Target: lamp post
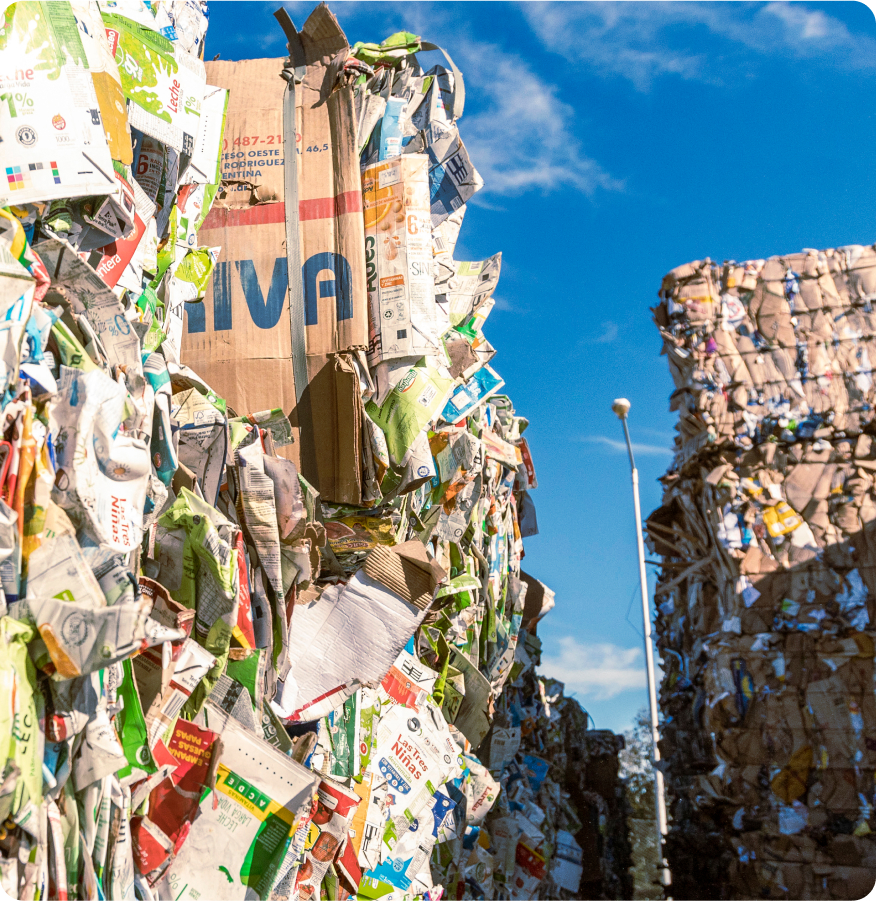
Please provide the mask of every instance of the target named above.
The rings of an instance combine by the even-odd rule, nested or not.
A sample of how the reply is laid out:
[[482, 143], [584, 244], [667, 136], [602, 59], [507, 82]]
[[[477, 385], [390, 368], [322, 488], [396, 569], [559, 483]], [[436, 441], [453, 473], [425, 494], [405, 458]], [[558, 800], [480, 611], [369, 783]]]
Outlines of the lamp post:
[[662, 842], [667, 833], [667, 820], [662, 771], [656, 765], [660, 762], [658, 720], [658, 710], [653, 649], [651, 634], [651, 622], [647, 583], [638, 482], [638, 472], [635, 464], [627, 421], [627, 416], [631, 406], [630, 401], [624, 398], [619, 398], [612, 403], [612, 410], [622, 422], [631, 469], [640, 584], [650, 713], [655, 786], [655, 801], [657, 813], [657, 825], [658, 853], [662, 864], [662, 884], [667, 887], [671, 881], [670, 874], [663, 856]]

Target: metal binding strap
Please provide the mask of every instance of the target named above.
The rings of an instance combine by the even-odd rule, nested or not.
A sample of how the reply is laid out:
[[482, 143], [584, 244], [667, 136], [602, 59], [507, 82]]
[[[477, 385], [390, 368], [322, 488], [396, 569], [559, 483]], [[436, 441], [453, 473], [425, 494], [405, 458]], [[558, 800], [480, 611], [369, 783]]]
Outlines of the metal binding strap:
[[431, 51], [436, 50], [441, 52], [445, 57], [449, 65], [454, 77], [454, 98], [453, 107], [451, 111], [451, 118], [454, 121], [462, 117], [465, 103], [465, 88], [462, 74], [448, 53], [440, 46], [430, 42], [421, 41], [421, 50], [426, 51]]
[[302, 275], [300, 236], [297, 144], [296, 139], [296, 85], [302, 82], [306, 68], [303, 48], [299, 34], [285, 8], [279, 8], [274, 15], [287, 37], [289, 56], [281, 75], [287, 83], [283, 104], [284, 182], [286, 245], [292, 360], [296, 397], [298, 403], [308, 382], [306, 355], [305, 314]]

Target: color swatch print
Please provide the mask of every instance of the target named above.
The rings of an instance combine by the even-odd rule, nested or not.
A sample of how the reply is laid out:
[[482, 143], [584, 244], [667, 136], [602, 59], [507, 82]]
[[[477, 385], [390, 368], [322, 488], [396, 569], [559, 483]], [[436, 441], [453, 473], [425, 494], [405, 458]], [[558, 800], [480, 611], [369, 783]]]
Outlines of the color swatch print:
[[61, 184], [61, 180], [56, 161], [52, 161], [45, 164], [41, 162], [34, 163], [30, 163], [23, 172], [21, 166], [10, 166], [6, 167], [6, 176], [10, 191], [23, 190], [31, 186], [30, 177], [29, 173], [50, 168], [54, 184]]

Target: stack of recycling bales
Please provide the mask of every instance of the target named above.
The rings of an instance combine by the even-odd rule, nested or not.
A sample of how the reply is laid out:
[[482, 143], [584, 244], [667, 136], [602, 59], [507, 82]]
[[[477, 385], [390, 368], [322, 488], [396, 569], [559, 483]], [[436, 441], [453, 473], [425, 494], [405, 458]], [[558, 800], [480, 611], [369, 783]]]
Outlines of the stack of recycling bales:
[[876, 607], [876, 454], [872, 357], [876, 332], [876, 248], [856, 245], [820, 252], [812, 250], [743, 263], [699, 261], [675, 269], [664, 278], [655, 317], [676, 386], [670, 408], [679, 412], [675, 462], [663, 479], [664, 502], [647, 524], [652, 548], [664, 558], [657, 591], [657, 628], [664, 671], [661, 698], [664, 720], [662, 748], [672, 819], [667, 851], [677, 898], [861, 898], [872, 889], [876, 872], [874, 650]]
[[[562, 682], [529, 674], [502, 695], [487, 748], [491, 769], [503, 762], [494, 748], [494, 740], [502, 741], [505, 734], [500, 724], [511, 719], [524, 725], [510, 735], [521, 734], [522, 766], [513, 768], [501, 780], [508, 787], [505, 796], [520, 801], [519, 772], [525, 773], [531, 785], [536, 774], [540, 783], [533, 798], [520, 809], [512, 804], [514, 818], [531, 820], [521, 824], [528, 835], [538, 829], [548, 837], [552, 856], [548, 881], [540, 898], [632, 898], [631, 847], [629, 840], [625, 788], [619, 777], [619, 753], [624, 747], [624, 738], [609, 731], [588, 729], [589, 714], [572, 698], [564, 696]], [[535, 718], [522, 717], [528, 698], [539, 698], [543, 712]], [[504, 800], [501, 794], [493, 814], [500, 815]]]
[[[568, 798], [520, 750], [523, 721], [532, 734], [556, 717], [534, 680], [539, 640], [520, 623], [534, 623], [554, 605], [551, 590], [520, 571], [524, 537], [537, 533], [530, 491], [537, 486], [524, 428], [490, 363], [495, 352], [483, 335], [501, 259], [457, 263], [452, 255], [468, 198], [482, 186], [456, 130], [465, 95], [456, 67], [419, 68], [420, 38], [406, 33], [351, 49], [327, 6], [316, 8], [299, 34], [287, 20], [291, 59], [203, 64], [208, 8], [196, 0], [19, 2], [3, 12], [0, 120], [5, 182], [0, 188], [0, 404], [0, 888], [19, 899], [441, 898], [542, 897], [556, 884], [575, 894], [568, 867], [581, 859]], [[499, 709], [510, 738], [502, 752], [493, 727], [488, 767], [477, 758]]]
[[[492, 727], [478, 751], [502, 789], [484, 824], [496, 847], [492, 854], [499, 859], [493, 879], [497, 897], [527, 898], [632, 898], [631, 866], [625, 793], [618, 774], [623, 738], [605, 730], [588, 730], [588, 715], [573, 698], [564, 697], [561, 681], [537, 676], [530, 663], [539, 663], [541, 644], [535, 630], [540, 615], [530, 621], [525, 610], [513, 677], [496, 703]], [[528, 606], [534, 594], [527, 593]]]
[[607, 730], [593, 730], [584, 732], [580, 708], [573, 699], [566, 699], [565, 710], [569, 710], [576, 728], [566, 728], [566, 749], [568, 762], [565, 785], [575, 805], [582, 815], [582, 829], [576, 836], [576, 842], [582, 849], [583, 870], [580, 891], [582, 897], [620, 899], [633, 898], [632, 849], [629, 825], [629, 805], [626, 788], [619, 775], [619, 754], [624, 746], [624, 738]]

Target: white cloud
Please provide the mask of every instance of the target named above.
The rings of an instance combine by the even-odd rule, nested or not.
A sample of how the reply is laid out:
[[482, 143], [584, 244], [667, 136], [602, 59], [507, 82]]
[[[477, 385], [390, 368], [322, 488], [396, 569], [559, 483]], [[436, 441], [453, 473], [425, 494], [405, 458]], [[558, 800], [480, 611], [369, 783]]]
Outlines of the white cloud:
[[647, 683], [642, 650], [638, 648], [624, 648], [609, 642], [582, 642], [570, 635], [559, 639], [559, 654], [542, 657], [540, 669], [542, 674], [558, 679], [564, 683], [567, 696], [573, 692], [580, 696], [603, 700], [612, 698], [623, 692], [642, 689]]
[[759, 9], [754, 18], [756, 28], [739, 33], [737, 37], [763, 52], [779, 52], [787, 55], [806, 58], [823, 57], [826, 62], [848, 70], [876, 69], [876, 59], [873, 55], [876, 43], [872, 37], [851, 33], [845, 24], [821, 11], [809, 8], [804, 3], [770, 2]]
[[[675, 16], [666, 8], [677, 5], [670, 3], [588, 3], [521, 4], [521, 8], [531, 27], [546, 48], [561, 54], [571, 62], [588, 65], [602, 75], [618, 75], [631, 81], [638, 90], [646, 91], [656, 76], [672, 74], [688, 79], [700, 78], [707, 60], [704, 56], [686, 49], [671, 49], [661, 38], [661, 31]], [[697, 4], [683, 3], [685, 7]]]
[[521, 308], [507, 300], [502, 296], [498, 297], [494, 296], [494, 310], [498, 311], [513, 312], [524, 312]]
[[832, 20], [822, 12], [808, 10], [804, 7], [794, 7], [789, 4], [788, 3], [770, 3], [765, 9], [766, 13], [777, 17], [798, 39], [806, 41], [823, 41], [830, 38], [836, 31], [835, 20]]
[[619, 326], [614, 322], [610, 321], [606, 321], [601, 324], [601, 333], [585, 342], [592, 344], [608, 344], [613, 342], [617, 339], [619, 332]]
[[[644, 456], [651, 455], [672, 456], [674, 451], [664, 446], [632, 442], [633, 453]], [[585, 442], [602, 444], [618, 452], [626, 453], [627, 450], [625, 441], [616, 440], [602, 435], [593, 435], [591, 436], [582, 436], [580, 440]]]
[[537, 74], [522, 57], [507, 53], [497, 46], [458, 40], [454, 47], [454, 58], [459, 57], [460, 67], [466, 75], [466, 93], [474, 102], [475, 112], [465, 114], [460, 123], [460, 132], [473, 161], [485, 182], [486, 190], [500, 194], [514, 194], [530, 190], [550, 191], [568, 186], [591, 196], [597, 189], [618, 190], [623, 186], [585, 153], [579, 138], [581, 127], [572, 107], [560, 99], [560, 87]]
[[[639, 90], [647, 91], [654, 79], [668, 75], [708, 82], [720, 81], [721, 70], [729, 70], [736, 79], [742, 73], [751, 75], [751, 63], [759, 56], [820, 60], [825, 65], [849, 71], [859, 71], [876, 69], [876, 40], [866, 35], [851, 33], [842, 21], [800, 3], [775, 2], [769, 3], [630, 2], [618, 3], [591, 2], [585, 3], [524, 3], [519, 7], [545, 48], [565, 56], [571, 62], [587, 65], [601, 74], [625, 77]], [[720, 42], [710, 45], [708, 54], [693, 51], [701, 42], [696, 35], [704, 30]]]
[[661, 429], [657, 429], [637, 424], [636, 429], [637, 434], [644, 434], [661, 439], [667, 443], [667, 446], [672, 446], [676, 437], [676, 433], [672, 431]]
[[467, 203], [473, 206], [477, 206], [489, 211], [503, 213], [507, 212], [507, 208], [494, 202], [486, 197], [487, 191], [481, 190], [470, 198]]

